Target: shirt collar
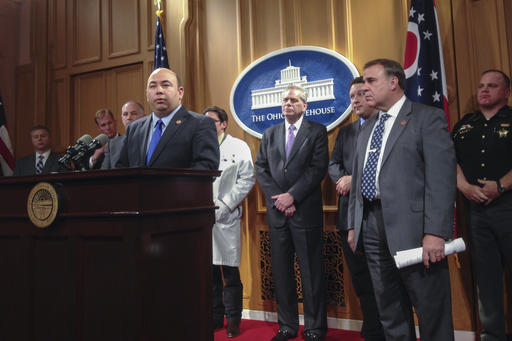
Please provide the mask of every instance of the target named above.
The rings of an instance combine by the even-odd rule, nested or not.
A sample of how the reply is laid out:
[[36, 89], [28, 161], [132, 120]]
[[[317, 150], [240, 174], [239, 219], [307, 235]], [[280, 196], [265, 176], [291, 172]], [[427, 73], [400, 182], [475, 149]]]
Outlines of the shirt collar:
[[[296, 135], [301, 125], [303, 120], [304, 114], [302, 114], [298, 120], [294, 123], [292, 124], [296, 127], [295, 134]], [[285, 127], [287, 133], [291, 124], [285, 119]]]
[[181, 103], [180, 105], [168, 115], [162, 118], [156, 116], [154, 112], [152, 114], [152, 120], [151, 127], [153, 127], [154, 128], [157, 122], [161, 119], [165, 127], [167, 127], [175, 114], [182, 106]]
[[49, 156], [51, 152], [51, 150], [49, 150], [43, 153], [40, 153], [36, 152], [35, 154], [37, 160], [38, 158], [41, 154], [44, 158], [45, 161]]
[[[405, 103], [406, 97], [404, 94], [398, 101], [393, 104], [387, 112], [387, 113], [395, 118], [397, 117], [404, 103]], [[380, 111], [379, 114], [379, 118], [380, 120], [380, 116], [383, 111]]]

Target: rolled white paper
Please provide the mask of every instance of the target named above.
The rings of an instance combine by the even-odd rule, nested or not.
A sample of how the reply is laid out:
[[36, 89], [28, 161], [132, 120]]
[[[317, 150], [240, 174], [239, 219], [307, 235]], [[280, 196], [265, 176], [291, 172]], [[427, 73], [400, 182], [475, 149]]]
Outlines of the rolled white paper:
[[[394, 257], [397, 268], [401, 268], [415, 264], [422, 263], [423, 250], [422, 246], [418, 248], [416, 248], [402, 251], [398, 251]], [[449, 255], [451, 254], [465, 251], [466, 247], [463, 238], [459, 238], [445, 243], [445, 255]]]

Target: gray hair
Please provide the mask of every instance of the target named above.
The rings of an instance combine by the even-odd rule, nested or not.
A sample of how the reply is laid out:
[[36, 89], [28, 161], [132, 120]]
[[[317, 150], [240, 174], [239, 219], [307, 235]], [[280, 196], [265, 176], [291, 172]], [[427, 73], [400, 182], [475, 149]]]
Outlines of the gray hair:
[[283, 93], [283, 98], [285, 98], [289, 91], [296, 90], [297, 90], [301, 93], [300, 94], [299, 96], [304, 103], [307, 103], [307, 91], [302, 87], [298, 85], [292, 84], [291, 84], [287, 86]]

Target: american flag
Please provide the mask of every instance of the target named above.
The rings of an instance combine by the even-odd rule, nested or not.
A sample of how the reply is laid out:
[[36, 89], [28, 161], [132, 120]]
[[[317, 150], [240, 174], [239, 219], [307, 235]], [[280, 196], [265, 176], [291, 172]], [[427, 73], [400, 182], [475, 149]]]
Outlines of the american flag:
[[3, 175], [8, 176], [12, 175], [15, 165], [15, 161], [12, 148], [7, 128], [7, 124], [5, 114], [4, 106], [0, 94], [0, 165]]
[[444, 65], [437, 14], [434, 0], [412, 0], [409, 12], [409, 17], [404, 66], [406, 77], [407, 79], [405, 93], [410, 100], [437, 107], [445, 111], [449, 126], [449, 112], [446, 82]]
[[[409, 17], [404, 66], [406, 77], [406, 84], [405, 93], [410, 100], [437, 107], [444, 110], [448, 124], [450, 124], [446, 81], [441, 42], [439, 31], [438, 19], [434, 0], [412, 0], [409, 12]], [[454, 206], [454, 218], [453, 235], [457, 238], [456, 209]]]
[[157, 18], [155, 34], [154, 65], [154, 69], [163, 67], [165, 68], [169, 68], [168, 59], [165, 41], [162, 28], [160, 17], [159, 13], [157, 11]]

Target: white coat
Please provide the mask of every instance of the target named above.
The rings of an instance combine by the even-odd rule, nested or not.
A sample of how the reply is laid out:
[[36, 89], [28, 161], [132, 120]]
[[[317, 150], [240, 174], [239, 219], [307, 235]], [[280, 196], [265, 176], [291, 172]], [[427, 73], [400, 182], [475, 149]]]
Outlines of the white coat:
[[242, 215], [242, 209], [241, 202], [249, 193], [255, 182], [254, 168], [250, 150], [248, 145], [243, 141], [226, 134], [220, 145], [220, 161], [219, 168], [222, 172], [220, 176], [213, 182], [213, 192], [215, 205], [220, 207], [216, 210], [216, 222], [213, 228], [212, 240], [213, 244], [213, 264], [237, 267], [240, 265], [240, 254], [241, 250], [240, 231], [240, 219]]

